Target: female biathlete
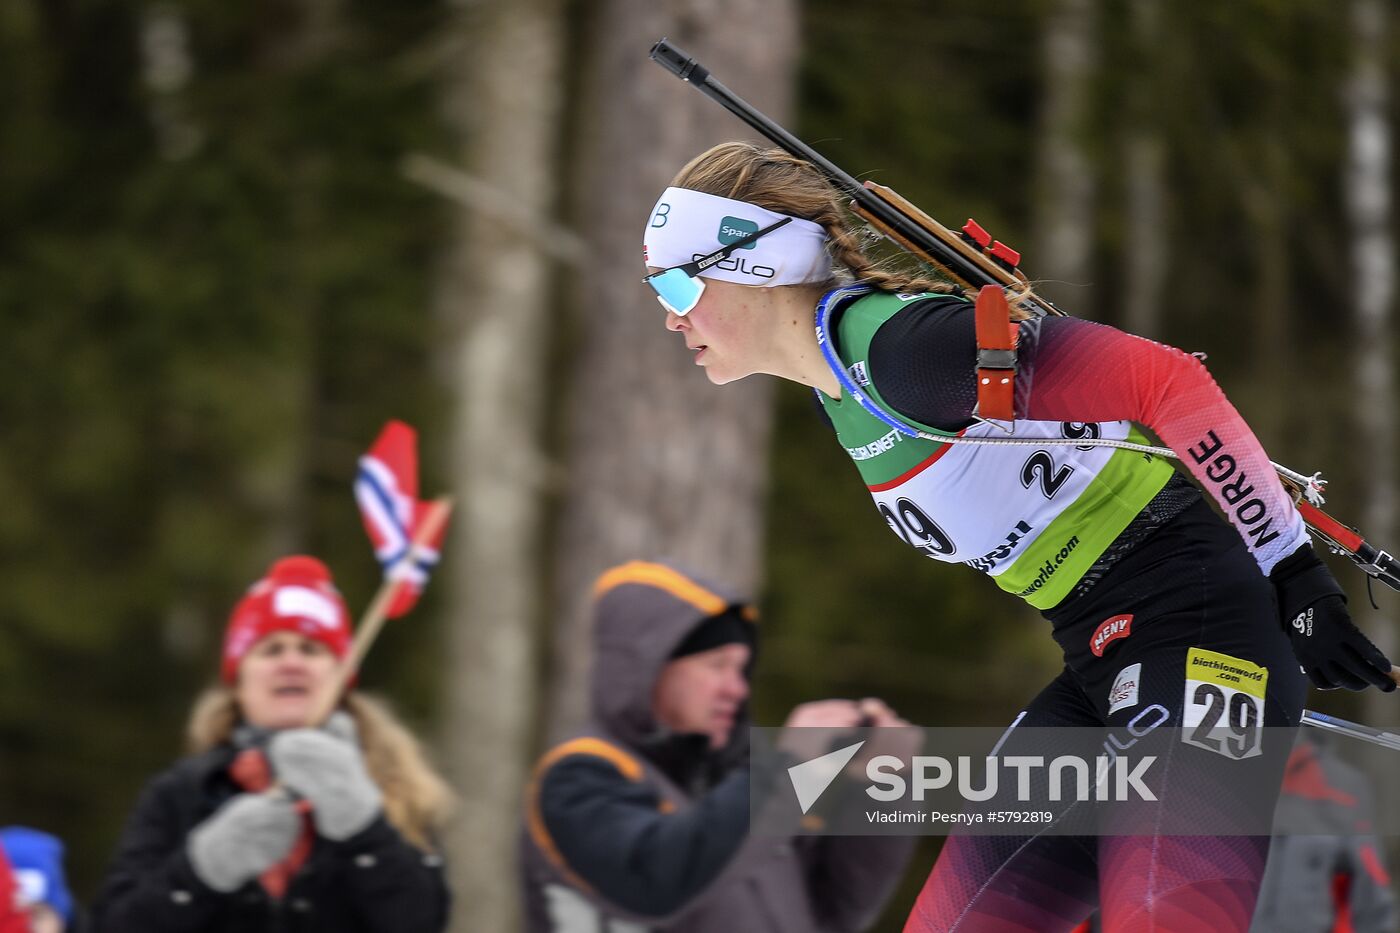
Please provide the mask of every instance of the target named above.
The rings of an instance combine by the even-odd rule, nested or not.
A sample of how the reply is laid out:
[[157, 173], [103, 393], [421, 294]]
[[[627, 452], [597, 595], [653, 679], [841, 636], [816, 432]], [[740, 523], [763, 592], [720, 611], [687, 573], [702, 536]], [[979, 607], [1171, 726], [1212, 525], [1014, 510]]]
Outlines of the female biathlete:
[[[812, 387], [885, 519], [902, 538], [933, 558], [969, 564], [1042, 611], [1065, 655], [1065, 668], [1020, 714], [1009, 733], [1031, 726], [1128, 727], [1200, 725], [1202, 698], [1221, 702], [1235, 724], [1293, 727], [1299, 722], [1308, 676], [1319, 688], [1394, 690], [1390, 663], [1349, 620], [1342, 591], [1310, 545], [1304, 524], [1259, 443], [1198, 360], [1178, 350], [1081, 319], [1051, 317], [1020, 323], [1013, 426], [1016, 436], [1145, 440], [1133, 424], [1146, 425], [1172, 449], [1229, 520], [1221, 521], [1196, 488], [1159, 457], [1103, 446], [986, 446], [921, 439], [896, 429], [901, 422], [937, 436], [1005, 437], [1004, 428], [974, 419], [976, 351], [972, 303], [943, 284], [876, 268], [862, 252], [834, 190], [810, 165], [781, 151], [732, 143], [712, 148], [689, 163], [660, 197], [646, 224], [643, 258], [666, 318], [716, 385], [764, 372]], [[908, 931], [1069, 931], [1098, 906], [1106, 930], [1247, 931], [1269, 844], [1258, 835], [1043, 836], [950, 838], [908, 918]], [[1200, 825], [1223, 825], [1243, 797], [1277, 790], [1278, 770], [1260, 775], [1254, 749], [1235, 762], [1192, 728], [1174, 743], [1161, 812], [1191, 810]]]

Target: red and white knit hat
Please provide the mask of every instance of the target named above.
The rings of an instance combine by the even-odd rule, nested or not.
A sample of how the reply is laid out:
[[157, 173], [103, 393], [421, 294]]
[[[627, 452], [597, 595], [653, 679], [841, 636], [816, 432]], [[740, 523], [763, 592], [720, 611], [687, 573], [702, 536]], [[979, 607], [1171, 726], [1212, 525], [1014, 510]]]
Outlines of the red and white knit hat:
[[233, 610], [224, 640], [221, 673], [224, 683], [234, 684], [241, 660], [258, 641], [275, 632], [292, 631], [322, 643], [339, 659], [346, 657], [351, 643], [350, 620], [344, 600], [334, 586], [328, 569], [319, 559], [296, 554], [279, 560], [272, 565], [265, 577], [253, 585]]

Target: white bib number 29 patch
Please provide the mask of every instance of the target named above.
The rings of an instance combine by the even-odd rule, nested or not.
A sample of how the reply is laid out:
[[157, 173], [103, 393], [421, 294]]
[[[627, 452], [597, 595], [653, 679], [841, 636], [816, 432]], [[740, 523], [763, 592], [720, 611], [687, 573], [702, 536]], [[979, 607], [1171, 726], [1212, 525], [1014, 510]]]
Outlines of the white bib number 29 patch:
[[1268, 669], [1252, 662], [1204, 649], [1190, 648], [1186, 662], [1182, 741], [1234, 759], [1250, 758], [1261, 754]]

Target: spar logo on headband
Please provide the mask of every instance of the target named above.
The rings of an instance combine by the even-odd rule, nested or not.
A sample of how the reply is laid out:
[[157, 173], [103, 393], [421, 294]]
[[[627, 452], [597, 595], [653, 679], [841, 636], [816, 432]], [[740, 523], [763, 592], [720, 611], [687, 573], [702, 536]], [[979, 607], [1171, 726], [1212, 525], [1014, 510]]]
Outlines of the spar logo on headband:
[[[717, 235], [717, 239], [720, 245], [728, 245], [758, 232], [760, 228], [757, 223], [737, 217], [726, 216], [721, 219]], [[749, 250], [755, 249], [757, 240], [738, 248]]]

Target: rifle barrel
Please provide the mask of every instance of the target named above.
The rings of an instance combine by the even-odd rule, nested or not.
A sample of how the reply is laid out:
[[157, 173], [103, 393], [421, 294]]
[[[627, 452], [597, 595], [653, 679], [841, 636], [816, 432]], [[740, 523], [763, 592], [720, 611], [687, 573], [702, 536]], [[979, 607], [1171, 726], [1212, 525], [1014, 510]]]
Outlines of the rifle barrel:
[[752, 106], [713, 77], [709, 70], [663, 37], [652, 48], [650, 57], [724, 107], [760, 134], [766, 137], [791, 154], [812, 163], [852, 196], [858, 196], [865, 191], [859, 182], [770, 118]]

